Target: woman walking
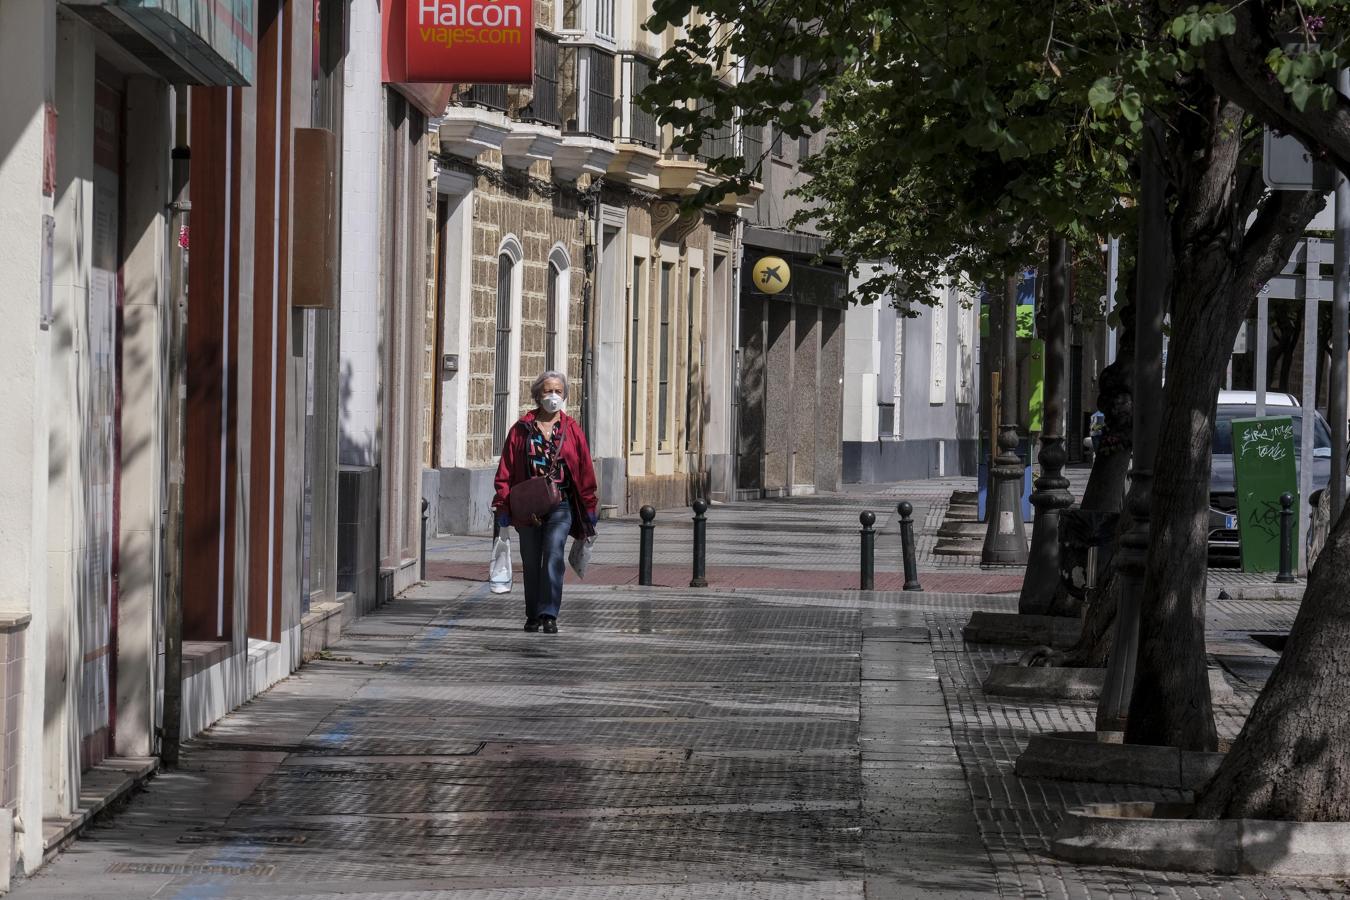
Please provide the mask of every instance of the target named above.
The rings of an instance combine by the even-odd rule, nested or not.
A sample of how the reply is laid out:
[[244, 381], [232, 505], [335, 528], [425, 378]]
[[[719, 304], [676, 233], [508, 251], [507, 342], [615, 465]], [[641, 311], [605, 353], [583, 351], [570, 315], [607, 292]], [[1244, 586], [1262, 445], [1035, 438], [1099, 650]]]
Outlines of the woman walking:
[[493, 505], [499, 526], [514, 525], [519, 536], [526, 606], [525, 631], [556, 634], [566, 564], [565, 547], [568, 534], [581, 541], [594, 534], [598, 510], [595, 475], [587, 440], [578, 422], [563, 411], [568, 392], [567, 378], [558, 371], [545, 371], [533, 381], [530, 392], [537, 407], [513, 425], [506, 436], [495, 481], [496, 489]]

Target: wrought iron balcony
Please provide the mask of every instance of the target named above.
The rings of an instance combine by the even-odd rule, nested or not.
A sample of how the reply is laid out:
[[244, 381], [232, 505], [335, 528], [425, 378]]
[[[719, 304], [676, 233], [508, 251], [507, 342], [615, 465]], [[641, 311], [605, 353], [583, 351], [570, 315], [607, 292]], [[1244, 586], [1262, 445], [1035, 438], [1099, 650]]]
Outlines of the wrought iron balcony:
[[465, 86], [454, 94], [454, 105], [476, 107], [504, 112], [508, 109], [508, 89], [506, 84], [474, 84]]
[[559, 103], [559, 85], [560, 79], [559, 46], [557, 37], [546, 32], [538, 31], [535, 40], [535, 56], [532, 97], [531, 101], [519, 111], [518, 118], [559, 128], [561, 122]]
[[623, 54], [620, 58], [620, 70], [622, 93], [620, 100], [621, 108], [619, 140], [643, 145], [653, 149], [659, 149], [659, 129], [655, 116], [642, 109], [636, 102], [636, 97], [651, 83], [651, 69], [654, 63], [647, 58], [631, 54]]
[[752, 172], [761, 164], [764, 149], [763, 138], [764, 126], [742, 126], [742, 154], [746, 172]]
[[578, 55], [579, 62], [584, 59], [587, 66], [587, 99], [585, 112], [578, 124], [580, 132], [606, 140], [614, 140], [615, 86], [615, 55], [597, 48], [586, 48], [585, 52]]

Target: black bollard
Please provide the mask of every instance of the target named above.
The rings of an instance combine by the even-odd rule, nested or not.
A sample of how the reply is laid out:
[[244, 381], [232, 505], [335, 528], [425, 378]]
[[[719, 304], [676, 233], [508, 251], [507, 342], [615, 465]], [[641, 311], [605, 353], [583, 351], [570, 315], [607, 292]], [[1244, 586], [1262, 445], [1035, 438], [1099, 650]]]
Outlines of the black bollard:
[[426, 582], [426, 563], [427, 527], [429, 515], [429, 501], [423, 497], [421, 505], [421, 532], [420, 547], [421, 551], [420, 564], [420, 580]]
[[640, 508], [640, 514], [639, 581], [639, 586], [652, 586], [652, 564], [654, 533], [654, 520], [656, 512], [652, 506], [647, 505]]
[[1296, 579], [1292, 571], [1293, 543], [1293, 509], [1294, 497], [1290, 492], [1284, 492], [1280, 498], [1281, 509], [1280, 514], [1280, 551], [1279, 572], [1275, 578], [1276, 583], [1286, 584], [1295, 583]]
[[912, 504], [907, 501], [903, 501], [898, 504], [897, 509], [900, 519], [903, 564], [905, 581], [903, 587], [904, 591], [919, 591], [923, 590], [918, 578], [912, 518], [913, 510]]
[[708, 507], [706, 500], [700, 498], [693, 501], [692, 508], [694, 512], [693, 523], [693, 571], [690, 587], [697, 588], [708, 587], [708, 582], [706, 576], [706, 514]]
[[858, 516], [862, 526], [861, 533], [860, 590], [874, 590], [874, 570], [875, 532], [873, 526], [877, 517], [870, 511], [865, 511]]

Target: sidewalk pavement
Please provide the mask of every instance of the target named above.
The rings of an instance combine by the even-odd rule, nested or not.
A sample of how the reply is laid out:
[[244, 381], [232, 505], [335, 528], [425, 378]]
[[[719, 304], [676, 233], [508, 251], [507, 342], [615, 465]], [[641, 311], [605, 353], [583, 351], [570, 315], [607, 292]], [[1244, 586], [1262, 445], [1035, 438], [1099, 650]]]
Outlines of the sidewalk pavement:
[[[1268, 898], [1347, 896], [1344, 882], [1215, 877], [1070, 866], [1046, 857], [1045, 846], [1066, 805], [1105, 800], [1177, 798], [1167, 790], [1018, 779], [1011, 768], [1027, 738], [1038, 731], [1091, 727], [1091, 704], [987, 698], [979, 685], [989, 666], [1017, 655], [1013, 648], [963, 646], [958, 631], [972, 609], [1011, 610], [1013, 598], [934, 593], [741, 591], [734, 592], [588, 587], [568, 591], [558, 636], [520, 632], [521, 597], [493, 597], [481, 584], [434, 580], [355, 624], [331, 653], [228, 717], [186, 748], [182, 770], [165, 773], [37, 876], [15, 887], [14, 897], [322, 900], [541, 900], [545, 898], [799, 900], [853, 898], [1103, 897]], [[1225, 601], [1210, 605], [1211, 648], [1235, 687], [1235, 702], [1218, 710], [1222, 733], [1234, 735], [1276, 656], [1246, 634], [1289, 627], [1296, 603]]]
[[[776, 589], [795, 590], [838, 590], [859, 587], [858, 569], [851, 571], [756, 567], [752, 566], [714, 566], [707, 569], [706, 576], [712, 590]], [[1023, 576], [1019, 572], [993, 571], [949, 571], [924, 573], [920, 582], [925, 590], [980, 594], [993, 594], [1019, 591]], [[567, 585], [621, 586], [638, 584], [637, 565], [592, 564], [584, 580], [579, 578], [569, 568], [566, 581]], [[435, 561], [428, 563], [428, 577], [483, 581], [486, 574], [486, 564], [482, 562], [457, 562]], [[652, 587], [685, 587], [691, 582], [691, 566], [653, 565]], [[905, 580], [902, 572], [876, 572], [874, 578], [875, 590], [902, 591]]]
[[[974, 477], [951, 477], [883, 485], [846, 485], [843, 492], [785, 499], [750, 501], [715, 505], [707, 512], [707, 573], [710, 589], [778, 589], [847, 590], [859, 587], [860, 537], [859, 513], [870, 509], [876, 516], [875, 585], [878, 590], [901, 590], [903, 583], [900, 528], [896, 505], [903, 499], [912, 503], [920, 581], [927, 591], [992, 594], [1020, 591], [1023, 567], [981, 567], [978, 556], [942, 556], [933, 552], [953, 491], [974, 491]], [[626, 515], [600, 522], [587, 585], [637, 585], [639, 518]], [[682, 588], [691, 582], [693, 546], [692, 511], [682, 509], [660, 511], [655, 519], [653, 585]], [[491, 535], [429, 537], [427, 572], [433, 578], [486, 579]], [[1275, 587], [1272, 575], [1217, 568], [1209, 570], [1209, 596], [1226, 589], [1232, 596], [1288, 597], [1289, 586]], [[1089, 470], [1071, 467], [1067, 472], [1074, 497], [1081, 497]], [[580, 583], [569, 569], [568, 584]], [[1301, 596], [1301, 580], [1292, 595]]]
[[[1020, 649], [963, 645], [959, 631], [973, 609], [1012, 611], [1012, 596], [744, 588], [726, 591], [581, 585], [567, 589], [558, 635], [524, 634], [521, 590], [495, 597], [480, 582], [434, 579], [355, 623], [333, 649], [186, 745], [181, 769], [161, 774], [38, 875], [15, 886], [17, 900], [155, 897], [164, 900], [567, 900], [799, 900], [1023, 897], [1280, 898], [1350, 896], [1345, 881], [1223, 877], [1074, 866], [1047, 857], [1047, 843], [1067, 806], [1104, 801], [1181, 799], [1174, 791], [1017, 778], [1013, 764], [1031, 734], [1092, 727], [1092, 704], [986, 697], [980, 686], [991, 665], [1016, 658]], [[1216, 711], [1222, 734], [1234, 736], [1278, 657], [1250, 634], [1288, 630], [1298, 603], [1227, 600], [1208, 604], [1209, 650], [1235, 691]], [[814, 569], [806, 559], [798, 574], [832, 578], [826, 537]]]

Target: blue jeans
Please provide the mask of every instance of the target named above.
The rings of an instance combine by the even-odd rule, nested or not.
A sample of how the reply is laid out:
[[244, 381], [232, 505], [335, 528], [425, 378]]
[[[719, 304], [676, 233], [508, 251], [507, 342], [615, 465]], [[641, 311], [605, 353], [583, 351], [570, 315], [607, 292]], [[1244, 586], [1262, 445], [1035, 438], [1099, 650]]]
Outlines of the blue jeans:
[[566, 497], [549, 515], [541, 526], [518, 528], [527, 617], [532, 618], [543, 616], [557, 617], [560, 609], [566, 565], [566, 541], [572, 525], [572, 510]]

